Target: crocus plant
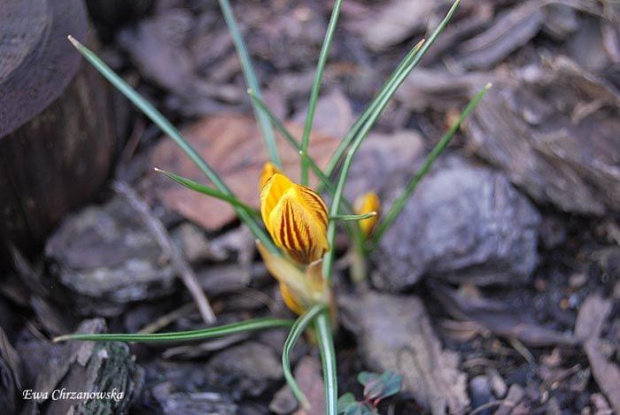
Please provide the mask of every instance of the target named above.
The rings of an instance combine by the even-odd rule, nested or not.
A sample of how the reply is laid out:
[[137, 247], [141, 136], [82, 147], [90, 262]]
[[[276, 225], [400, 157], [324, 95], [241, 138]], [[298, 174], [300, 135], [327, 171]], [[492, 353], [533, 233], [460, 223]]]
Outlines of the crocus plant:
[[[398, 88], [444, 29], [458, 7], [460, 0], [456, 0], [439, 26], [428, 38], [417, 43], [404, 58], [340, 143], [326, 169], [321, 169], [308, 153], [311, 129], [323, 74], [343, 0], [336, 0], [320, 54], [310, 98], [303, 136], [299, 142], [272, 113], [262, 100], [260, 89], [248, 52], [239, 31], [228, 0], [218, 0], [238, 54], [254, 111], [270, 157], [257, 181], [260, 189], [260, 212], [238, 200], [221, 178], [191, 146], [176, 128], [151, 104], [142, 97], [92, 52], [73, 38], [68, 37], [78, 50], [92, 65], [178, 145], [205, 175], [210, 182], [211, 187], [182, 177], [170, 172], [158, 171], [188, 188], [225, 201], [234, 208], [239, 218], [255, 234], [258, 249], [270, 273], [277, 279], [284, 303], [299, 317], [295, 320], [268, 318], [259, 318], [222, 326], [184, 332], [145, 334], [72, 334], [59, 337], [54, 341], [77, 340], [142, 342], [206, 339], [239, 332], [272, 328], [286, 328], [290, 330], [283, 349], [282, 362], [286, 381], [302, 406], [306, 408], [310, 406], [291, 373], [289, 354], [300, 336], [310, 327], [320, 351], [323, 369], [327, 414], [334, 415], [338, 412], [338, 394], [334, 343], [332, 337], [336, 319], [336, 312], [331, 291], [335, 256], [334, 244], [338, 223], [342, 224], [350, 239], [351, 267], [355, 281], [364, 283], [367, 255], [393, 223], [421, 180], [430, 169], [434, 161], [447, 146], [464, 120], [475, 107], [491, 85], [486, 86], [472, 99], [457, 121], [430, 153], [420, 169], [405, 186], [403, 192], [379, 218], [381, 204], [377, 195], [371, 192], [360, 196], [353, 205], [342, 195], [353, 157]], [[279, 131], [289, 144], [300, 152], [301, 183], [295, 183], [281, 169], [273, 128]], [[317, 189], [307, 187], [310, 170], [320, 180]], [[330, 205], [325, 204], [322, 194], [327, 195]]]

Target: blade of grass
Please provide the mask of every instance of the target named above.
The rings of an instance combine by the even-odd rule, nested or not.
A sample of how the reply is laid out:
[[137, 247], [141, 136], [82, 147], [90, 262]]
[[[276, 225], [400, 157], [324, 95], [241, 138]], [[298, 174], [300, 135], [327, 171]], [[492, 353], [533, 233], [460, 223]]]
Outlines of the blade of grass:
[[72, 334], [60, 336], [53, 339], [54, 343], [71, 340], [88, 341], [111, 341], [134, 342], [169, 342], [193, 340], [200, 340], [225, 336], [236, 333], [276, 328], [291, 328], [295, 321], [288, 319], [262, 318], [255, 319], [234, 323], [228, 325], [197, 330], [168, 333], [141, 334], [137, 333], [121, 334], [106, 333], [100, 334]]
[[383, 110], [386, 103], [392, 96], [406, 77], [417, 65], [445, 28], [459, 7], [461, 0], [456, 0], [442, 21], [428, 39], [417, 44], [407, 55], [401, 62], [397, 68], [386, 82], [379, 93], [358, 119], [350, 131], [340, 144], [329, 163], [325, 173], [329, 178], [332, 175], [344, 153], [354, 139], [358, 136], [360, 131], [367, 122], [374, 122]]
[[289, 144], [299, 152], [302, 159], [306, 159], [319, 180], [321, 181], [328, 191], [333, 191], [334, 189], [333, 185], [327, 176], [323, 172], [310, 155], [301, 151], [301, 146], [299, 143], [288, 129], [273, 113], [267, 106], [262, 99], [257, 96], [254, 91], [250, 89], [248, 93], [255, 104], [262, 109], [274, 126], [282, 135]]
[[484, 88], [475, 95], [460, 115], [456, 123], [444, 135], [438, 143], [429, 154], [424, 163], [409, 182], [403, 192], [399, 195], [386, 215], [384, 220], [379, 224], [374, 234], [372, 242], [374, 246], [377, 244], [381, 238], [394, 222], [415, 190], [417, 186], [422, 179], [429, 171], [437, 157], [445, 150], [464, 121], [477, 106], [480, 101], [492, 86], [488, 83]]
[[260, 212], [248, 205], [231, 196], [197, 182], [183, 177], [168, 171], [163, 170], [158, 168], [154, 168], [155, 171], [180, 184], [189, 189], [226, 202], [234, 206], [245, 210], [253, 215], [260, 216]]
[[[97, 69], [114, 87], [139, 108], [141, 112], [145, 115], [167, 135], [172, 139], [175, 143], [221, 192], [230, 196], [235, 197], [232, 192], [221, 179], [187, 141], [181, 134], [154, 106], [139, 94], [107, 65], [94, 53], [71, 36], [67, 37], [85, 59]], [[234, 207], [235, 211], [239, 217], [260, 241], [275, 254], [280, 255], [280, 252], [257, 222], [254, 217], [242, 209]]]
[[358, 133], [360, 129], [377, 106], [379, 101], [386, 93], [388, 87], [398, 75], [403, 72], [418, 52], [425, 41], [423, 39], [413, 47], [401, 61], [397, 67], [383, 85], [374, 99], [364, 110], [360, 115], [344, 138], [340, 142], [329, 162], [325, 172], [328, 177], [331, 176], [337, 167], [344, 153]]
[[282, 364], [285, 378], [294, 396], [306, 411], [311, 407], [307, 399], [299, 387], [292, 373], [290, 365], [290, 354], [300, 336], [305, 330], [309, 323], [316, 318], [316, 316], [324, 310], [326, 310], [326, 305], [320, 304], [313, 307], [297, 319], [293, 325], [284, 344], [282, 356]]
[[[302, 155], [307, 153], [309, 144], [310, 134], [312, 127], [320, 88], [326, 63], [331, 47], [335, 31], [338, 21], [343, 0], [336, 0], [332, 12], [320, 53], [316, 73], [311, 91], [308, 108], [301, 145], [301, 149]], [[308, 185], [308, 159], [302, 157], [301, 164], [301, 185]]]
[[[387, 105], [392, 96], [408, 75], [419, 62], [432, 44], [443, 30], [458, 7], [460, 0], [456, 0], [446, 16], [431, 36], [428, 41], [423, 44], [418, 52], [411, 60], [405, 68], [392, 79], [386, 87], [385, 92], [382, 96], [376, 98], [376, 104], [359, 130], [347, 152], [342, 167], [339, 179], [332, 200], [330, 208], [330, 216], [334, 216], [338, 214], [340, 204], [342, 199], [344, 188], [354, 155], [357, 151], [378, 118]], [[326, 278], [331, 280], [335, 254], [334, 250], [329, 250], [326, 254], [323, 263], [323, 271]], [[332, 247], [333, 245], [336, 233], [336, 226], [335, 222], [330, 222], [328, 226], [328, 241]]]
[[330, 220], [343, 221], [359, 221], [371, 218], [372, 217], [377, 216], [377, 212], [374, 211], [359, 215], [338, 215], [330, 217]]
[[[218, 0], [221, 10], [230, 33], [241, 65], [244, 78], [248, 87], [254, 91], [258, 97], [262, 97], [260, 86], [249, 54], [228, 0]], [[282, 167], [275, 139], [275, 135], [270, 122], [265, 114], [253, 102], [252, 106], [268, 152], [271, 161], [280, 168]]]
[[315, 318], [315, 324], [322, 363], [324, 382], [324, 386], [326, 402], [326, 415], [337, 415], [338, 388], [337, 379], [337, 374], [336, 357], [330, 321], [329, 311], [325, 310]]

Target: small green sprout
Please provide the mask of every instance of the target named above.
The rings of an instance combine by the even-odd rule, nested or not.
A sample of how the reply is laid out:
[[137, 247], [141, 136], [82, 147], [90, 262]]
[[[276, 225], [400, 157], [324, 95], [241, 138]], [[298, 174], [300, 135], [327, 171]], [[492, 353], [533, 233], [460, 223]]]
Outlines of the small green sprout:
[[357, 401], [355, 397], [352, 393], [347, 393], [340, 397], [338, 401], [338, 413], [344, 415], [374, 415], [378, 414], [378, 406], [383, 399], [395, 395], [400, 392], [402, 384], [402, 376], [390, 371], [386, 371], [380, 375], [375, 373], [367, 372], [361, 372], [358, 376], [358, 380], [364, 387], [363, 393], [364, 397], [364, 401]]

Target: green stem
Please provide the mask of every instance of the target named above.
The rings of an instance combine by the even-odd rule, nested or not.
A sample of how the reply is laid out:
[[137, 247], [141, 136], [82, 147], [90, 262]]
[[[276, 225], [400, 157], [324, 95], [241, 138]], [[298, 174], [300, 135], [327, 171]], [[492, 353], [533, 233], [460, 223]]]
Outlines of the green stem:
[[480, 101], [492, 86], [488, 83], [482, 90], [477, 93], [460, 115], [457, 121], [441, 139], [429, 154], [424, 163], [409, 182], [403, 191], [395, 201], [383, 220], [379, 225], [373, 235], [372, 245], [376, 246], [380, 239], [394, 222], [403, 209], [405, 205], [414, 192], [419, 183], [426, 175], [439, 155], [445, 150], [464, 121], [477, 106]]
[[69, 340], [90, 341], [112, 341], [135, 342], [166, 342], [196, 340], [201, 340], [243, 332], [276, 328], [286, 328], [290, 327], [294, 324], [294, 320], [267, 318], [259, 318], [235, 323], [223, 326], [197, 330], [168, 333], [140, 334], [139, 333], [121, 334], [106, 333], [100, 334], [73, 334], [65, 335], [54, 338], [55, 343]]
[[315, 323], [322, 362], [326, 403], [326, 415], [337, 415], [338, 409], [337, 403], [338, 399], [337, 369], [336, 362], [336, 356], [330, 321], [329, 311], [325, 310], [315, 318]]
[[[301, 147], [302, 154], [308, 154], [309, 140], [313, 122], [321, 84], [326, 63], [328, 57], [338, 20], [343, 0], [336, 0], [333, 9], [321, 50], [317, 67], [316, 75], [312, 87], [302, 140]], [[308, 167], [309, 163], [307, 158], [302, 158], [301, 163], [302, 167], [301, 172], [301, 185], [308, 185]]]
[[[218, 0], [225, 20], [232, 38], [241, 65], [244, 78], [248, 87], [254, 91], [258, 97], [262, 96], [259, 83], [250, 57], [247, 48], [239, 30], [237, 23], [228, 0]], [[278, 167], [282, 167], [280, 160], [273, 130], [271, 125], [265, 114], [257, 107], [253, 103], [253, 109], [266, 145], [270, 160]]]
[[305, 330], [308, 325], [314, 320], [319, 313], [320, 313], [327, 308], [323, 303], [316, 305], [306, 312], [295, 321], [284, 344], [282, 356], [282, 364], [285, 378], [293, 394], [302, 406], [305, 409], [309, 409], [310, 405], [307, 399], [301, 390], [294, 377], [290, 365], [290, 354], [297, 342], [300, 336]]

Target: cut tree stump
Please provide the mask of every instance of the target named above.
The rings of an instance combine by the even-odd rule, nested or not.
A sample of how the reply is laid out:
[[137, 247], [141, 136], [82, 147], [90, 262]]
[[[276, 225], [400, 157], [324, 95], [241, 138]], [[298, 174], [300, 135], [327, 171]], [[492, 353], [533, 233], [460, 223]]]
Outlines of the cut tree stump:
[[10, 244], [27, 253], [37, 252], [46, 236], [69, 210], [92, 199], [98, 192], [108, 176], [113, 162], [116, 145], [112, 89], [80, 56], [67, 39], [69, 34], [88, 44], [88, 20], [83, 0], [1, 0], [0, 5], [0, 268], [7, 259], [7, 249]]

